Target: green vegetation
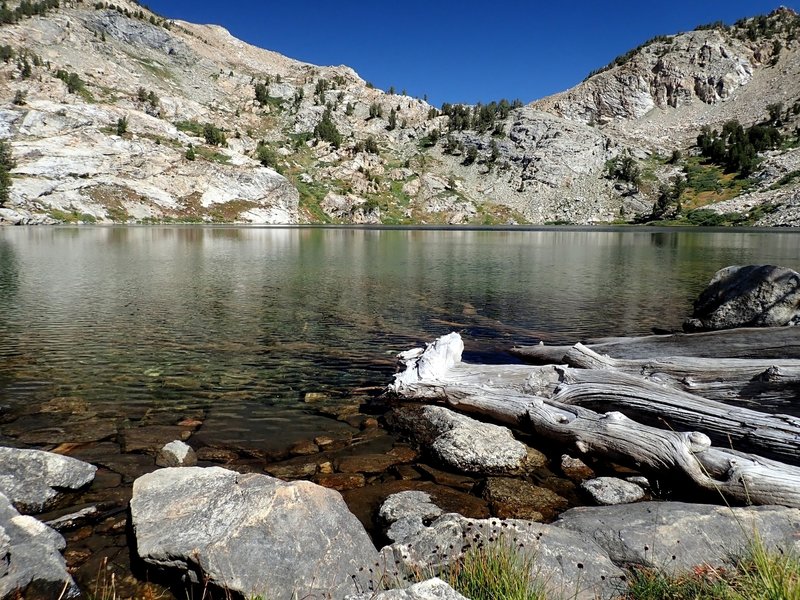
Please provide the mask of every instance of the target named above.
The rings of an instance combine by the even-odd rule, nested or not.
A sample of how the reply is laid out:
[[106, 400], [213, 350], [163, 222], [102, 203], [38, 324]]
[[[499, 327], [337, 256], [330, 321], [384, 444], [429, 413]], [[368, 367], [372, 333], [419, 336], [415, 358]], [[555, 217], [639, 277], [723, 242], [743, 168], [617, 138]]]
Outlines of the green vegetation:
[[96, 223], [97, 219], [93, 215], [86, 213], [79, 213], [74, 210], [68, 212], [57, 209], [52, 209], [48, 215], [55, 220], [65, 223]]
[[195, 154], [206, 160], [223, 164], [228, 164], [230, 160], [230, 157], [211, 148], [200, 146], [194, 149]]
[[78, 74], [73, 72], [68, 72], [62, 69], [56, 70], [55, 77], [66, 83], [68, 92], [72, 94], [82, 92], [86, 86]]
[[211, 123], [206, 123], [203, 127], [203, 136], [207, 144], [214, 146], [227, 146], [227, 141], [224, 132]]
[[198, 122], [193, 120], [183, 120], [175, 123], [176, 128], [180, 131], [186, 132], [191, 134], [197, 137], [203, 137], [204, 126]]
[[790, 172], [783, 176], [774, 184], [769, 188], [772, 190], [776, 189], [779, 187], [793, 183], [796, 179], [800, 180], [800, 169], [797, 169]]
[[9, 199], [10, 191], [12, 184], [10, 171], [17, 165], [13, 157], [10, 143], [4, 140], [0, 140], [0, 207], [4, 206]]
[[320, 121], [316, 126], [314, 130], [314, 137], [319, 140], [328, 142], [335, 148], [339, 148], [342, 142], [342, 137], [332, 120], [331, 109], [326, 109]]
[[26, 93], [22, 90], [17, 90], [13, 100], [13, 104], [19, 106], [24, 106], [27, 102], [26, 97]]
[[195, 161], [196, 159], [196, 152], [193, 145], [189, 144], [185, 154], [185, 158], [190, 161]]
[[0, 58], [7, 64], [15, 57], [15, 53], [13, 49], [10, 45], [2, 45], [0, 48]]
[[635, 160], [631, 155], [626, 153], [618, 156], [608, 161], [605, 166], [606, 176], [609, 178], [630, 183], [637, 187], [641, 182], [641, 170]]
[[703, 156], [709, 159], [713, 163], [724, 166], [727, 172], [738, 173], [743, 177], [750, 175], [758, 164], [757, 153], [765, 150], [777, 148], [782, 143], [782, 137], [779, 130], [772, 125], [754, 125], [745, 130], [741, 124], [734, 119], [725, 123], [720, 133], [705, 126], [696, 140]]
[[645, 42], [623, 54], [616, 57], [608, 64], [592, 71], [588, 74], [584, 81], [596, 75], [618, 66], [622, 66], [628, 63], [636, 55], [649, 46], [657, 43], [668, 44], [673, 44], [673, 37], [665, 35], [657, 35], [645, 41]]
[[263, 166], [271, 168], [276, 171], [280, 172], [278, 162], [278, 155], [273, 148], [269, 146], [266, 142], [262, 140], [258, 144], [256, 150], [256, 158]]
[[[498, 121], [504, 121], [513, 109], [522, 108], [522, 101], [517, 99], [512, 102], [502, 98], [499, 102], [492, 102], [486, 105], [479, 103], [473, 107], [465, 105], [444, 103], [440, 113], [449, 117], [449, 131], [473, 130], [482, 133], [496, 128]], [[439, 115], [429, 111], [429, 119]]]
[[729, 569], [698, 566], [689, 574], [676, 577], [667, 575], [660, 571], [640, 568], [631, 570], [627, 600], [800, 600], [800, 559], [794, 554], [768, 551], [760, 537], [756, 535], [747, 554], [736, 562], [733, 568]]
[[16, 8], [10, 9], [4, 0], [0, 6], [0, 24], [12, 24], [17, 22], [23, 18], [31, 17], [37, 15], [42, 16], [51, 10], [59, 9], [59, 0], [41, 0], [33, 2], [29, 0], [22, 0]]
[[[472, 600], [546, 600], [543, 584], [534, 577], [535, 568], [533, 559], [502, 539], [489, 544], [471, 547], [460, 560], [448, 566], [439, 576], [458, 592]], [[424, 581], [431, 574], [421, 574], [417, 578]]]
[[118, 119], [116, 126], [116, 133], [118, 136], [122, 136], [127, 133], [128, 127], [128, 120], [126, 116], [123, 116]]

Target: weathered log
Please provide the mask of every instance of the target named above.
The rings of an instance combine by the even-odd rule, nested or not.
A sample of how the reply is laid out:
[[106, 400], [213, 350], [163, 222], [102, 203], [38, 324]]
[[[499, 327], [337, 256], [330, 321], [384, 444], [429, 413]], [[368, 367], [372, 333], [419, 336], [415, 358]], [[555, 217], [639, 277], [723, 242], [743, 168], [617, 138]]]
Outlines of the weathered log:
[[737, 406], [729, 405], [655, 383], [640, 377], [612, 370], [588, 370], [556, 367], [561, 374], [562, 383], [552, 397], [552, 401], [604, 411], [622, 411], [630, 417], [650, 425], [662, 424], [671, 428], [703, 431], [716, 443], [755, 452], [794, 464], [800, 464], [800, 418], [779, 414], [772, 415]]
[[563, 355], [563, 362], [570, 366], [583, 369], [614, 370], [637, 375], [663, 383], [669, 383], [686, 391], [709, 399], [722, 401], [757, 400], [759, 404], [772, 405], [800, 400], [800, 359], [756, 359], [677, 357], [657, 358], [641, 360], [612, 358], [606, 355], [601, 355], [579, 342]]
[[[596, 352], [618, 358], [648, 359], [662, 357], [689, 356], [711, 358], [751, 358], [800, 359], [800, 327], [776, 327], [772, 328], [745, 328], [701, 333], [660, 335], [636, 337], [601, 338], [587, 341], [586, 345]], [[547, 346], [541, 344], [537, 346], [520, 346], [512, 348], [510, 352], [522, 360], [538, 363], [559, 363], [572, 346]]]
[[[454, 408], [483, 416], [536, 433], [552, 440], [572, 445], [582, 453], [592, 453], [652, 471], [664, 471], [684, 477], [702, 489], [716, 491], [738, 501], [759, 504], [780, 504], [800, 508], [800, 468], [734, 450], [712, 447], [710, 438], [699, 431], [677, 432], [643, 425], [618, 412], [599, 414], [582, 406], [568, 405], [555, 400], [534, 396], [519, 387], [519, 378], [514, 378], [515, 384], [502, 389], [493, 388], [488, 377], [489, 367], [483, 366], [479, 375], [471, 379], [467, 374], [471, 366], [465, 365], [456, 382], [450, 382], [450, 373], [457, 370], [463, 345], [457, 335], [451, 334], [429, 345], [424, 352], [420, 349], [401, 355], [406, 367], [388, 390], [406, 399], [442, 400]], [[534, 372], [536, 378], [546, 371], [528, 371], [526, 382]], [[798, 444], [796, 437], [789, 440], [797, 454]], [[531, 393], [536, 385], [526, 389]]]
[[792, 507], [800, 507], [800, 468], [733, 451], [712, 447], [708, 437], [698, 432], [675, 432], [641, 425], [619, 412], [600, 414], [580, 407], [563, 405], [553, 401], [533, 400], [528, 414], [532, 431], [551, 439], [571, 444], [582, 453], [591, 453], [634, 464], [646, 470], [682, 474], [703, 490], [717, 491], [727, 497], [752, 504], [780, 504]]

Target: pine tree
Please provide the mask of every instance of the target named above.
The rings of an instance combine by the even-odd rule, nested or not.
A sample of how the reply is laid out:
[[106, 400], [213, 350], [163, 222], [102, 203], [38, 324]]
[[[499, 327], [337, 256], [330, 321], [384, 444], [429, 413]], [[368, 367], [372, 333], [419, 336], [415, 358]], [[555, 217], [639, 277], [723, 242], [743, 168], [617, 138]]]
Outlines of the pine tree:
[[0, 206], [3, 206], [9, 199], [10, 191], [12, 184], [10, 172], [16, 165], [12, 153], [10, 144], [4, 140], [0, 140]]

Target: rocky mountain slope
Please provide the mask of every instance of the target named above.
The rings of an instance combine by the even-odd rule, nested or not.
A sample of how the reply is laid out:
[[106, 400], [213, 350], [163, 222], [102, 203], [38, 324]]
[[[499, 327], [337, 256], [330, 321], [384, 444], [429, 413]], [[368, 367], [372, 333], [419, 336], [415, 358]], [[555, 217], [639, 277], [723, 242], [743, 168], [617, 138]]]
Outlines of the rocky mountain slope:
[[[4, 62], [0, 62], [0, 138], [8, 139], [16, 163], [9, 198], [0, 209], [0, 219], [8, 223], [97, 222], [389, 223], [591, 223], [648, 220], [661, 199], [660, 219], [715, 211], [736, 222], [800, 226], [800, 139], [800, 17], [785, 9], [729, 27], [719, 25], [658, 39], [635, 50], [572, 89], [526, 106], [505, 101], [477, 107], [443, 106], [441, 111], [419, 99], [375, 89], [348, 67], [317, 67], [248, 45], [221, 28], [165, 20], [129, 0], [92, 3], [62, 0], [61, 5], [31, 16], [0, 26]], [[781, 131], [782, 142], [761, 153], [757, 167], [745, 177], [697, 156], [696, 140], [704, 125], [717, 130], [733, 118], [746, 127], [762, 122]]]

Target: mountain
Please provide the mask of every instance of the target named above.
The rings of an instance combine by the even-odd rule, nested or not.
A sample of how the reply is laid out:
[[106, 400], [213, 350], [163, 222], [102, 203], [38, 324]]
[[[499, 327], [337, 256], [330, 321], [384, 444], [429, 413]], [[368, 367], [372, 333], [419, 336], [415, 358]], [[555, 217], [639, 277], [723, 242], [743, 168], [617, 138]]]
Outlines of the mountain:
[[[44, 0], [9, 4], [0, 13], [0, 95], [0, 138], [8, 139], [15, 163], [9, 196], [0, 213], [5, 223], [102, 222], [382, 223], [476, 224], [569, 222], [578, 224], [677, 219], [700, 223], [738, 223], [798, 226], [800, 217], [800, 16], [785, 8], [729, 26], [714, 24], [687, 33], [657, 38], [624, 55], [568, 91], [525, 105], [504, 100], [481, 106], [446, 105], [438, 109], [419, 99], [378, 90], [346, 66], [322, 67], [299, 62], [244, 43], [219, 27], [166, 20], [131, 1], [99, 2]], [[698, 148], [701, 133], [707, 143]]]

